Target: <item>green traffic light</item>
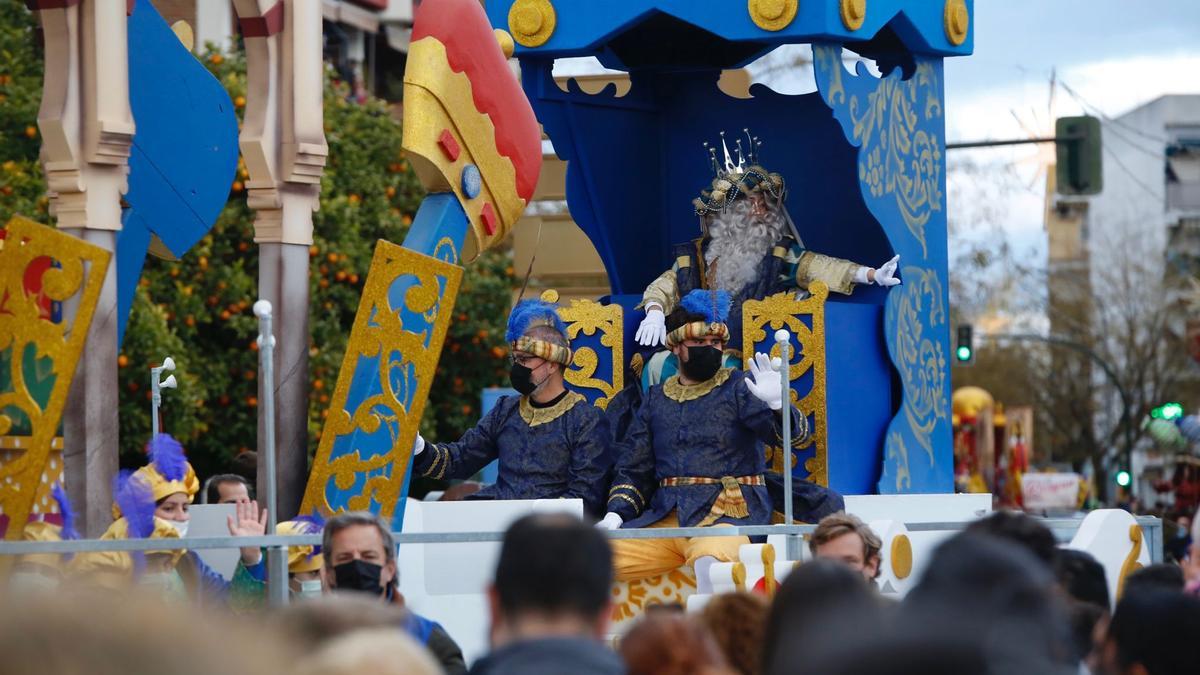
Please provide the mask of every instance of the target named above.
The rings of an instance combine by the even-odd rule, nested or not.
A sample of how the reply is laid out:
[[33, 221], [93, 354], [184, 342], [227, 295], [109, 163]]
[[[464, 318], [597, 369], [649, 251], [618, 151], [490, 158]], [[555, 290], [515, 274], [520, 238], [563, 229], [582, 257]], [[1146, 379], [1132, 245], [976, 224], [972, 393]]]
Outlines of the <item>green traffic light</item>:
[[1119, 486], [1124, 487], [1128, 487], [1131, 482], [1131, 476], [1129, 472], [1124, 470], [1122, 470], [1117, 473], [1116, 477], [1116, 481]]
[[956, 358], [960, 361], [969, 361], [971, 357], [971, 351], [970, 347], [964, 346], [959, 346], [956, 351]]
[[1164, 420], [1171, 421], [1181, 418], [1184, 412], [1183, 405], [1177, 402], [1168, 402], [1151, 410], [1151, 417]]

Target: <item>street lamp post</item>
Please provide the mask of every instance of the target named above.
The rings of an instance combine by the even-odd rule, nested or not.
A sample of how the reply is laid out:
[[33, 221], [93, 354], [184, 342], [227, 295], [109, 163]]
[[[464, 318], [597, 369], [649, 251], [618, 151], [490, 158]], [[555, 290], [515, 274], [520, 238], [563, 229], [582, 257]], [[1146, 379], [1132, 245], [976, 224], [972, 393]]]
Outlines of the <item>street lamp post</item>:
[[161, 406], [161, 389], [166, 388], [170, 389], [177, 388], [177, 380], [173, 374], [160, 381], [160, 376], [163, 371], [171, 372], [175, 370], [176, 366], [173, 358], [168, 356], [163, 361], [161, 366], [151, 368], [152, 404], [152, 428], [151, 441], [160, 433], [159, 416], [159, 410]]

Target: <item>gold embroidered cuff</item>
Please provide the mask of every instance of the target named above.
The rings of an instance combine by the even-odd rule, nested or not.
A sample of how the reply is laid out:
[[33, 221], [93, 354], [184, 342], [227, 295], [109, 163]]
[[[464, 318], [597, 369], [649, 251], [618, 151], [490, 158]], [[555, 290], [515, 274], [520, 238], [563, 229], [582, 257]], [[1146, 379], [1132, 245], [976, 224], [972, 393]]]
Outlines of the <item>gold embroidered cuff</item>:
[[635, 513], [640, 514], [642, 510], [638, 505], [632, 498], [627, 495], [623, 494], [617, 494], [611, 496], [608, 500], [610, 504], [614, 499], [620, 499], [626, 501], [633, 506]]
[[572, 353], [569, 348], [526, 336], [522, 336], [510, 345], [514, 351], [525, 352], [546, 360], [564, 365], [570, 365]]
[[641, 492], [634, 486], [630, 484], [620, 484], [612, 487], [609, 492], [610, 498], [619, 490], [625, 489], [631, 491], [636, 496], [643, 506], [638, 508], [644, 508], [646, 501]]

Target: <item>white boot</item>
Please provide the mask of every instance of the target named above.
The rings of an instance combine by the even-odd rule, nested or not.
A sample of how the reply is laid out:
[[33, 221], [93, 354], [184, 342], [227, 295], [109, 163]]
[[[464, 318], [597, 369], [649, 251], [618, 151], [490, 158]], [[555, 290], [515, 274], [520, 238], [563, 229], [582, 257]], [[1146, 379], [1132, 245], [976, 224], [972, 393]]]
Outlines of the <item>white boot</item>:
[[710, 568], [718, 560], [712, 556], [703, 556], [696, 559], [693, 567], [696, 576], [697, 590], [697, 594], [710, 595], [713, 591], [713, 587], [710, 575]]

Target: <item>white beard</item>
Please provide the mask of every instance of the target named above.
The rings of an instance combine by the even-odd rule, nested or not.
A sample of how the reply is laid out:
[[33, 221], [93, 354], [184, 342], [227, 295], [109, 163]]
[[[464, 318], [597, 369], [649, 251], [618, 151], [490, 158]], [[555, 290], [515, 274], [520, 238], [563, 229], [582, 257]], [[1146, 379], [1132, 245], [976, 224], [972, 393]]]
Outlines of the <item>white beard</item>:
[[758, 217], [751, 215], [751, 204], [747, 199], [736, 201], [723, 211], [715, 214], [709, 226], [710, 241], [705, 256], [706, 263], [710, 264], [717, 259], [715, 286], [735, 296], [757, 276], [760, 263], [769, 250], [781, 239], [786, 229], [784, 217], [776, 207], [768, 205], [766, 216]]

